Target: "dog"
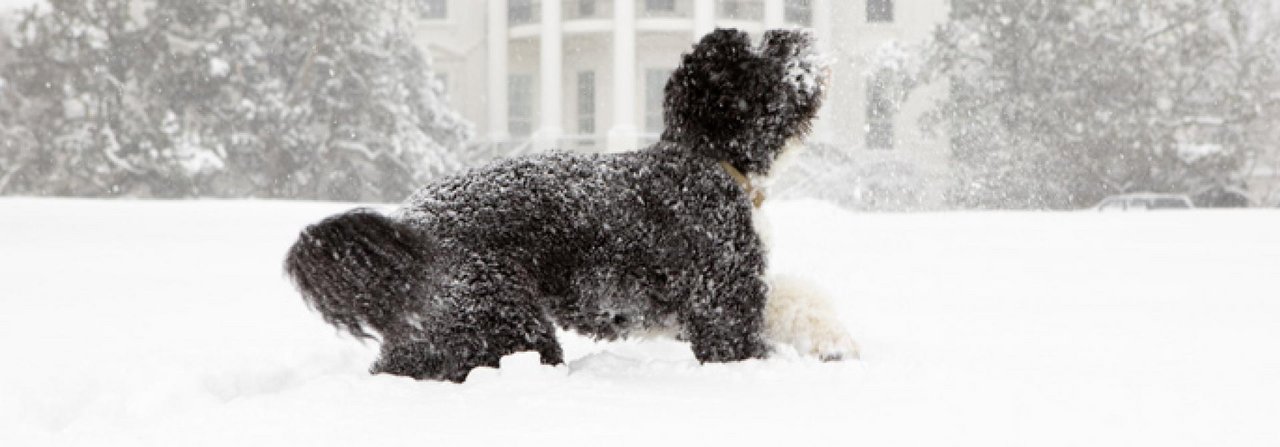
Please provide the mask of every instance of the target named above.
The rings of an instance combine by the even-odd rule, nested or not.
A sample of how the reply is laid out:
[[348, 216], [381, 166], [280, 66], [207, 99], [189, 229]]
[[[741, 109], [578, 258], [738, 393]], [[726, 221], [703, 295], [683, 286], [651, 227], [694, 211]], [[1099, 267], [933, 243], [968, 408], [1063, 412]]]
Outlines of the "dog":
[[561, 364], [564, 358], [554, 332], [560, 326], [604, 341], [664, 332], [688, 341], [699, 362], [728, 362], [768, 356], [773, 341], [795, 345], [827, 359], [849, 358], [858, 352], [828, 308], [808, 304], [823, 301], [802, 288], [774, 286], [776, 300], [771, 304], [764, 243], [754, 216], [764, 195], [759, 186], [783, 151], [807, 135], [827, 89], [824, 64], [814, 52], [812, 36], [801, 31], [768, 31], [757, 48], [745, 32], [720, 28], [701, 39], [683, 58], [664, 89], [665, 130], [656, 144], [636, 152], [616, 154], [547, 154], [501, 161], [423, 186], [392, 214], [361, 208], [333, 216], [304, 229], [285, 257], [285, 271], [307, 303], [329, 323], [359, 338], [377, 338], [382, 346], [370, 372], [461, 382], [475, 366], [496, 366], [501, 356], [522, 351], [538, 351], [544, 364]]

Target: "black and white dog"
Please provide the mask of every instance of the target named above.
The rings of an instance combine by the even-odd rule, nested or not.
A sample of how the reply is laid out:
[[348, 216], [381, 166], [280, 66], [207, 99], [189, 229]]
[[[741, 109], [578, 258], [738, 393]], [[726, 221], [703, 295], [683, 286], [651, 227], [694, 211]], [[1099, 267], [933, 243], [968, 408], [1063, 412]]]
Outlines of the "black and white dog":
[[525, 350], [537, 351], [547, 365], [564, 361], [554, 333], [558, 326], [605, 340], [665, 331], [690, 342], [696, 358], [704, 362], [725, 362], [767, 356], [770, 342], [783, 342], [828, 359], [854, 357], [857, 349], [820, 298], [787, 282], [770, 285], [766, 273], [766, 249], [753, 216], [763, 195], [757, 187], [784, 149], [805, 136], [825, 94], [825, 67], [814, 54], [810, 35], [796, 31], [769, 31], [756, 49], [745, 32], [720, 29], [704, 37], [674, 72], [665, 89], [665, 129], [660, 142], [635, 153], [592, 155], [558, 153], [502, 161], [425, 186], [391, 216], [360, 208], [307, 227], [287, 255], [285, 268], [304, 298], [328, 322], [359, 337], [380, 338], [382, 351], [371, 372], [462, 382], [474, 366], [496, 366], [501, 356]]

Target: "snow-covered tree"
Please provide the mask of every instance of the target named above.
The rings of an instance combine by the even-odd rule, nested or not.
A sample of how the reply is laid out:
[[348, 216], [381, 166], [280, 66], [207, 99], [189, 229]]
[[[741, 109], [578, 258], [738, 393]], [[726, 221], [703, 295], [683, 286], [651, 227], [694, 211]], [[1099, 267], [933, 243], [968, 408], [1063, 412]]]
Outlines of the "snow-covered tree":
[[[20, 109], [12, 107], [0, 107], [0, 191], [5, 191], [16, 176], [22, 166], [32, 161], [27, 159], [30, 154], [19, 149], [34, 147], [34, 143], [30, 141], [30, 135], [24, 132], [26, 129], [13, 125], [15, 121], [15, 112]], [[10, 33], [12, 29], [11, 16], [0, 12], [0, 66], [4, 65], [14, 57], [14, 50], [10, 42]], [[20, 99], [9, 85], [9, 81], [0, 72], [0, 104], [16, 104]]]
[[[442, 87], [436, 82], [425, 54], [407, 38], [405, 17], [424, 4], [418, 0], [299, 0], [290, 2], [157, 0], [138, 3], [125, 0], [56, 0], [48, 12], [29, 11], [18, 40], [19, 57], [5, 69], [22, 85], [14, 91], [25, 101], [42, 104], [45, 115], [21, 121], [42, 138], [36, 143], [42, 152], [63, 151], [66, 157], [41, 157], [50, 168], [79, 170], [93, 185], [38, 182], [25, 172], [29, 185], [50, 193], [85, 194], [194, 195], [396, 200], [436, 174], [458, 168], [454, 153], [469, 136], [470, 126], [442, 103]], [[87, 95], [89, 99], [117, 106], [85, 112], [68, 111], [69, 100]], [[105, 16], [120, 22], [80, 19], [68, 18]], [[81, 124], [74, 132], [66, 130], [68, 120]], [[69, 135], [76, 146], [57, 145]], [[62, 49], [73, 44], [79, 53]]]
[[129, 10], [129, 2], [97, 0], [54, 0], [46, 8], [26, 10], [15, 32], [13, 55], [0, 75], [6, 80], [5, 100], [0, 106], [6, 138], [3, 165], [8, 177], [5, 192], [90, 195], [109, 195], [156, 187], [156, 183], [176, 173], [163, 147], [138, 105], [140, 75], [134, 62], [150, 48], [142, 42], [142, 25]]
[[959, 180], [951, 195], [957, 205], [975, 207], [1068, 208], [1089, 205], [1109, 194], [1144, 190], [1193, 193], [1207, 198], [1244, 185], [1240, 167], [1261, 148], [1258, 122], [1277, 119], [1266, 112], [1277, 77], [1277, 35], [1275, 27], [1249, 14], [1257, 4], [1252, 0], [995, 0], [991, 1], [957, 1], [952, 19], [936, 32], [928, 66], [935, 77], [951, 82], [951, 94], [942, 100], [926, 124], [951, 136]]

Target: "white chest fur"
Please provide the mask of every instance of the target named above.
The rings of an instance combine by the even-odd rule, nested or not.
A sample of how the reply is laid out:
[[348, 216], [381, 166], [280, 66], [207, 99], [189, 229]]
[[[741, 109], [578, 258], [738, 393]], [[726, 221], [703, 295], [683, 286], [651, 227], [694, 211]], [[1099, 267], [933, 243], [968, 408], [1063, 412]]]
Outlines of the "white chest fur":
[[[818, 288], [798, 278], [767, 273], [766, 278], [769, 288], [765, 311], [765, 334], [769, 342], [778, 345], [790, 345], [800, 353], [817, 357], [824, 360], [849, 360], [859, 358], [859, 347], [845, 329], [828, 296]], [[789, 141], [767, 175], [752, 175], [750, 180], [754, 187], [766, 191], [791, 161], [804, 149], [804, 142], [798, 138], [794, 138]], [[767, 213], [758, 207], [753, 209], [752, 220], [753, 227], [765, 248], [766, 254], [772, 250], [771, 229], [767, 219]]]

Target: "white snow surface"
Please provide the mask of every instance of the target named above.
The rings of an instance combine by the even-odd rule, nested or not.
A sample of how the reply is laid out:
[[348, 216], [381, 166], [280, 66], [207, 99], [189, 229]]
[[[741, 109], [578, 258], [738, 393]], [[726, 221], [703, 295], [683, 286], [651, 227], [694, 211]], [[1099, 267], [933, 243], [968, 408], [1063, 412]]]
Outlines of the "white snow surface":
[[668, 340], [598, 343], [563, 333], [567, 366], [541, 366], [533, 353], [505, 357], [502, 368], [476, 370], [463, 385], [366, 374], [376, 348], [339, 335], [306, 307], [281, 273], [282, 255], [302, 226], [352, 205], [263, 201], [202, 201], [170, 202], [4, 199], [0, 201], [0, 398], [0, 445], [224, 446], [229, 445], [689, 445], [966, 445], [985, 446], [1280, 445], [1280, 270], [1280, 211], [1198, 211], [1133, 214], [1055, 213], [855, 214], [818, 202], [768, 203], [764, 211], [773, 225], [774, 270], [809, 279], [836, 299], [835, 308], [863, 349], [858, 362], [824, 363], [785, 351], [768, 360], [699, 365], [685, 344]]

